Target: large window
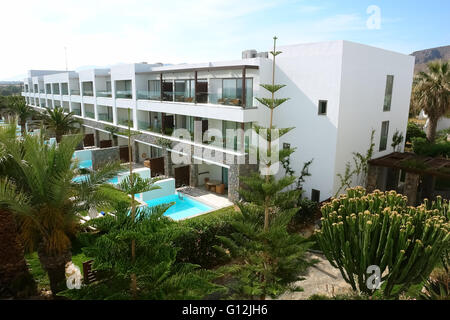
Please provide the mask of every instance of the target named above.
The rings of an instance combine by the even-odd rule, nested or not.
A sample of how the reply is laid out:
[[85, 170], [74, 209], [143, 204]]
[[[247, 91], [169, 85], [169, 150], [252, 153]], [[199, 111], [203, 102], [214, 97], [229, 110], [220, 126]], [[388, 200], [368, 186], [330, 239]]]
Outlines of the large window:
[[61, 86], [61, 90], [63, 95], [68, 95], [68, 83], [62, 83]]
[[392, 98], [393, 88], [394, 76], [392, 75], [388, 75], [386, 81], [386, 85], [385, 94], [383, 111], [390, 111], [391, 107]]
[[160, 100], [161, 98], [161, 81], [159, 80], [148, 80], [148, 92], [144, 92], [141, 96], [141, 98], [153, 100]]
[[388, 136], [389, 132], [389, 121], [384, 121], [383, 123], [382, 121], [381, 133], [380, 142], [379, 151], [385, 151], [387, 147]]
[[116, 94], [116, 98], [119, 98], [132, 99], [132, 81], [130, 80], [119, 80], [121, 81], [116, 81], [115, 86]]
[[47, 94], [51, 94], [52, 93], [51, 90], [51, 84], [47, 83], [49, 84], [46, 84], [46, 92]]
[[53, 94], [60, 94], [59, 85], [59, 83], [53, 83], [52, 86]]
[[82, 95], [85, 96], [93, 96], [93, 82], [89, 81], [90, 82], [82, 82]]
[[[222, 84], [222, 99], [219, 99], [219, 103], [223, 104], [232, 105], [243, 105], [242, 97], [243, 98], [242, 78], [236, 78], [232, 79], [223, 79]], [[246, 78], [245, 86], [246, 88], [246, 93], [245, 106], [253, 106], [253, 78]]]
[[195, 80], [175, 80], [175, 101], [184, 102], [193, 102], [194, 98], [195, 90]]

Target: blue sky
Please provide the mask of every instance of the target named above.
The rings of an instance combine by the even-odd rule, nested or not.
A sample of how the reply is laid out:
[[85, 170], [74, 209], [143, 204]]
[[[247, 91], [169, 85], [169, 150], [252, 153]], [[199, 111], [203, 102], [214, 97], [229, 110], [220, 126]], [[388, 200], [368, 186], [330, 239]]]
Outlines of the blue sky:
[[[3, 48], [0, 54], [0, 79], [13, 79], [25, 74], [28, 69], [65, 69], [64, 47], [67, 47], [69, 70], [87, 66], [104, 66], [118, 63], [139, 62], [145, 61], [170, 63], [199, 62], [239, 59], [242, 50], [249, 49], [266, 50], [270, 47], [272, 35], [278, 35], [280, 45], [343, 39], [371, 45], [408, 54], [414, 51], [437, 46], [450, 45], [450, 1], [446, 0], [352, 0], [202, 0], [167, 0], [163, 1], [113, 0], [88, 0], [66, 1], [43, 0], [39, 1], [11, 1], [7, 4], [3, 4], [0, 13], [0, 28], [9, 32], [2, 32]], [[378, 6], [381, 15], [380, 29], [369, 29], [366, 23], [371, 15], [366, 12], [370, 6]]]

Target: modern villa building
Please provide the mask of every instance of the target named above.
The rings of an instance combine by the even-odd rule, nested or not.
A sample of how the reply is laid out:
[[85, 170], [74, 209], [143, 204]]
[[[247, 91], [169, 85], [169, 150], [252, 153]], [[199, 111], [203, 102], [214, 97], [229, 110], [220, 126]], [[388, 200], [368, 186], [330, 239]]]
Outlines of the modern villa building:
[[[243, 159], [254, 139], [248, 132], [226, 139], [209, 139], [207, 134], [217, 136], [228, 129], [250, 129], [253, 124], [269, 126], [269, 110], [257, 101], [255, 97], [269, 97], [268, 92], [259, 85], [272, 82], [272, 59], [267, 54], [245, 51], [241, 60], [192, 64], [169, 65], [141, 63], [116, 65], [106, 69], [94, 69], [77, 72], [65, 71], [30, 70], [24, 84], [23, 94], [28, 104], [40, 110], [61, 106], [83, 120], [84, 132], [94, 134], [96, 146], [100, 146], [100, 141], [110, 139], [107, 127], [114, 126], [126, 129], [129, 109], [133, 127], [140, 132], [132, 138], [134, 162], [143, 162], [147, 159], [164, 158], [164, 174], [180, 179], [179, 183], [202, 187], [207, 179], [221, 182], [227, 186], [229, 200], [238, 199], [239, 176], [255, 168], [251, 165], [227, 162], [224, 158]], [[351, 161], [353, 152], [363, 153], [369, 148], [371, 131], [375, 129], [375, 158], [392, 153], [392, 137], [396, 131], [406, 136], [406, 131], [415, 57], [346, 41], [327, 42], [279, 47], [283, 53], [276, 58], [276, 83], [287, 85], [277, 92], [277, 97], [291, 98], [275, 110], [274, 123], [277, 127], [296, 127], [282, 138], [281, 145], [287, 144], [298, 149], [291, 157], [291, 165], [298, 176], [305, 161], [314, 160], [309, 170], [311, 175], [304, 184], [305, 196], [320, 201], [334, 195], [339, 186], [337, 174], [345, 172], [345, 162]], [[178, 142], [192, 148], [195, 162], [188, 165], [172, 163], [170, 153], [181, 153], [173, 146]], [[183, 139], [171, 135], [179, 127], [191, 132], [207, 133], [204, 138]], [[118, 133], [118, 145], [127, 145], [127, 139]]]

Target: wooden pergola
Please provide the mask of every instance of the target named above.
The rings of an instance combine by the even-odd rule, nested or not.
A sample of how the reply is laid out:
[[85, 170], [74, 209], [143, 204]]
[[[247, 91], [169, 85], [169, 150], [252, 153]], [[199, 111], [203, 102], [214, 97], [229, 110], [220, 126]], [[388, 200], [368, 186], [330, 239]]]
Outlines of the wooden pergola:
[[[422, 156], [412, 153], [403, 153], [395, 152], [388, 155], [376, 159], [368, 160], [368, 166], [369, 164], [366, 190], [367, 189], [369, 193], [376, 189], [384, 189], [379, 184], [379, 178], [384, 176], [387, 180], [390, 175], [386, 176], [386, 170], [380, 170], [386, 168], [390, 169], [391, 175], [391, 181], [396, 187], [398, 183], [398, 175], [400, 171], [405, 172], [405, 179], [403, 192], [408, 198], [409, 205], [416, 205], [418, 187], [421, 179], [432, 182], [425, 185], [427, 189], [428, 195], [432, 195], [434, 188], [435, 178], [446, 179], [450, 179], [450, 159], [439, 157], [428, 157]], [[388, 188], [387, 184], [385, 179], [385, 188]]]
[[[437, 158], [420, 156], [413, 153], [403, 153], [395, 152], [380, 158], [369, 160], [367, 164], [374, 166], [392, 168], [421, 175], [430, 175], [446, 179], [450, 179], [450, 159], [439, 157], [435, 157]], [[417, 164], [420, 166], [411, 166], [412, 162]]]

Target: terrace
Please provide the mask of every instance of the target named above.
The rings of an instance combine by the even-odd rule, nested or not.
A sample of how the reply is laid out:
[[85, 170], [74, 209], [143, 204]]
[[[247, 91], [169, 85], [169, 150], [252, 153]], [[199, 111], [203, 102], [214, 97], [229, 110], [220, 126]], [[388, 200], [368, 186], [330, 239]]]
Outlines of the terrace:
[[254, 71], [259, 68], [253, 65], [245, 66], [214, 67], [190, 69], [177, 69], [173, 71], [158, 72], [149, 72], [138, 74], [138, 80], [136, 96], [138, 100], [148, 100], [164, 102], [179, 102], [197, 104], [209, 104], [235, 106], [246, 108], [254, 107], [254, 78], [258, 74]]

